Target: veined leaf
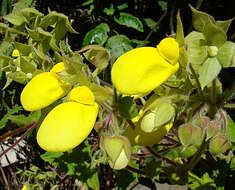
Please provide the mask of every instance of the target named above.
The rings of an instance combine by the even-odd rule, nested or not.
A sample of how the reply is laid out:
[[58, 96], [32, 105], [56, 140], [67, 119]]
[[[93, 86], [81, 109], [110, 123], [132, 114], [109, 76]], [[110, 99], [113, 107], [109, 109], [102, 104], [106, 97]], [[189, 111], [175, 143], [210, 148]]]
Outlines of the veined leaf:
[[125, 27], [130, 27], [137, 30], [141, 32], [143, 32], [143, 25], [141, 21], [136, 17], [132, 15], [127, 13], [122, 13], [121, 11], [119, 18], [115, 17], [114, 16], [114, 21], [119, 24], [122, 25], [127, 26]]
[[107, 34], [110, 30], [109, 26], [106, 23], [102, 23], [96, 27], [88, 32], [85, 37], [83, 41], [83, 46], [89, 45], [90, 44], [94, 44], [94, 43], [96, 44], [103, 45], [106, 41], [108, 39], [108, 35]]
[[199, 80], [202, 89], [211, 82], [217, 77], [222, 67], [217, 59], [218, 58], [212, 57], [214, 58], [208, 58], [199, 69]]
[[227, 38], [226, 33], [210, 19], [209, 19], [208, 23], [205, 25], [203, 33], [207, 42], [207, 45], [211, 46], [215, 46], [219, 47], [223, 45], [226, 42]]
[[131, 40], [127, 37], [124, 35], [116, 35], [111, 37], [110, 37], [107, 42], [106, 45], [106, 49], [107, 47], [110, 51], [110, 52], [114, 59], [118, 58], [120, 56], [126, 52], [134, 48], [133, 47], [131, 44]]

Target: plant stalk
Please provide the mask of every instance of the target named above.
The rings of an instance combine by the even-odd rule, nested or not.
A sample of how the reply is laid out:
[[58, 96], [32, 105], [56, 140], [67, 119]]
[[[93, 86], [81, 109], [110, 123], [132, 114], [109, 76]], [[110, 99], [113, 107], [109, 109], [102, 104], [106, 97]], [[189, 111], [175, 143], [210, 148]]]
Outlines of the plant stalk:
[[166, 15], [167, 13], [167, 11], [165, 11], [160, 18], [155, 24], [151, 30], [148, 34], [146, 38], [145, 37], [144, 41], [148, 41], [151, 36], [153, 32], [156, 28], [161, 22]]
[[203, 92], [201, 88], [201, 86], [198, 78], [195, 71], [192, 66], [190, 62], [189, 67], [192, 73], [194, 78], [195, 78], [198, 89], [200, 95], [202, 100], [204, 101], [205, 99]]
[[154, 155], [155, 157], [160, 158], [163, 160], [176, 167], [178, 167], [178, 164], [177, 163], [173, 161], [168, 158], [165, 157], [160, 154], [159, 154], [150, 147], [148, 146], [146, 147], [148, 151]]
[[198, 150], [194, 156], [190, 161], [187, 168], [189, 171], [193, 171], [192, 170], [198, 162], [200, 160], [201, 156], [203, 153], [206, 147], [206, 134], [204, 134], [202, 143]]

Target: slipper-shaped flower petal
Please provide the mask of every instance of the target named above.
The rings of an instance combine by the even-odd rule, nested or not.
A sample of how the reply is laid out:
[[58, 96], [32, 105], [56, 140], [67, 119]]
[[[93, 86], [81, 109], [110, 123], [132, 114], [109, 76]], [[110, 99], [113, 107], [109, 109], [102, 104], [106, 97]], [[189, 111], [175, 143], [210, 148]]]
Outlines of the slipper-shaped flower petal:
[[25, 110], [29, 111], [33, 111], [41, 109], [45, 107], [46, 107], [67, 94], [71, 88], [71, 84], [67, 83], [60, 79], [56, 72], [61, 72], [64, 68], [63, 63], [58, 63], [52, 68], [51, 72], [47, 72], [41, 73], [37, 75], [30, 81], [28, 83], [24, 88], [21, 94], [21, 103]]
[[152, 47], [143, 47], [134, 49], [127, 52], [118, 58], [112, 67], [111, 76], [112, 81], [117, 90], [123, 94], [130, 95], [135, 95], [142, 94], [150, 92], [164, 82], [173, 74], [177, 71], [179, 67], [179, 63], [177, 62], [179, 55], [179, 48], [178, 44], [174, 38], [164, 38], [156, 48]]
[[[94, 101], [91, 106], [85, 102], [83, 103], [74, 101], [73, 99], [70, 99], [70, 102], [66, 102], [59, 105], [54, 108], [46, 117], [42, 123], [38, 131], [37, 136], [37, 141], [40, 147], [47, 151], [52, 152], [63, 152], [72, 149], [80, 144], [90, 133], [95, 123], [98, 112], [98, 104]], [[80, 95], [76, 87], [71, 92], [73, 98], [75, 96], [73, 91], [76, 91], [78, 98]], [[80, 88], [80, 93], [84, 95], [83, 90], [87, 91], [88, 87]]]

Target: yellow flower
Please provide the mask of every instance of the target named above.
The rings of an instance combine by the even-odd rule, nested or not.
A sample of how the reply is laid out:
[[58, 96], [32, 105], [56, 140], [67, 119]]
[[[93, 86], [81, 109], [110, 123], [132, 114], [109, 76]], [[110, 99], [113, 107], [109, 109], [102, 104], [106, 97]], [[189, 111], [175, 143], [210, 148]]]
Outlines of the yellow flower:
[[86, 96], [87, 95], [83, 92], [87, 92], [93, 95], [89, 88], [84, 86], [85, 87], [78, 87], [71, 90], [69, 101], [61, 104], [55, 107], [46, 117], [42, 123], [38, 131], [37, 136], [37, 141], [40, 147], [47, 151], [52, 152], [62, 152], [67, 151], [79, 145], [90, 133], [95, 123], [98, 112], [98, 104], [93, 100], [92, 104], [89, 98], [88, 103], [85, 97], [83, 103], [79, 98], [79, 102], [74, 99], [75, 93], [78, 98], [82, 95]]
[[112, 81], [117, 90], [123, 94], [130, 95], [135, 95], [144, 94], [150, 92], [164, 82], [173, 74], [177, 71], [179, 67], [179, 63], [177, 62], [179, 55], [179, 48], [178, 44], [174, 38], [167, 38], [162, 40], [156, 48], [152, 47], [145, 47], [137, 48], [127, 52], [118, 58], [112, 67], [111, 76]]
[[67, 83], [60, 79], [60, 77], [55, 73], [57, 72], [61, 72], [64, 68], [64, 64], [62, 63], [57, 63], [51, 70], [51, 72], [47, 72], [41, 73], [35, 76], [24, 88], [21, 94], [21, 103], [25, 110], [29, 111], [33, 111], [41, 109], [45, 107], [46, 107], [67, 94], [71, 88], [71, 84]]
[[18, 50], [16, 49], [14, 49], [12, 53], [12, 57], [18, 57], [20, 55]]

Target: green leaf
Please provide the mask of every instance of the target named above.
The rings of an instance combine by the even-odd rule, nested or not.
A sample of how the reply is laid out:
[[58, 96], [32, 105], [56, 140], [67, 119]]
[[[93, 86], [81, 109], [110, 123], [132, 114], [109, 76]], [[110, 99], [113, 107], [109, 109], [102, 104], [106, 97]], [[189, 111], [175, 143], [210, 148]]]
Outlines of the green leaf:
[[25, 8], [21, 10], [21, 13], [26, 17], [28, 21], [35, 19], [37, 16], [42, 15], [40, 12], [33, 8]]
[[189, 5], [193, 14], [192, 17], [193, 27], [198, 31], [203, 32], [204, 30], [205, 25], [209, 22], [210, 19], [214, 24], [215, 22], [214, 18], [210, 15], [206, 13], [196, 10], [196, 9]]
[[38, 111], [33, 112], [28, 116], [26, 116], [22, 114], [16, 115], [10, 115], [6, 118], [8, 118], [8, 120], [10, 120], [14, 123], [15, 123], [19, 126], [27, 125], [33, 122], [37, 122], [39, 119], [41, 115], [41, 111], [40, 110]]
[[53, 31], [54, 36], [57, 42], [58, 42], [62, 39], [63, 39], [67, 31], [67, 27], [66, 29], [65, 24], [66, 22], [64, 18], [58, 18], [57, 22]]
[[114, 14], [115, 10], [113, 4], [112, 5], [111, 3], [110, 8], [104, 8], [104, 12], [105, 14], [110, 16]]
[[87, 180], [87, 184], [91, 189], [98, 190], [100, 189], [100, 185], [99, 181], [98, 172], [94, 170], [94, 171], [91, 172], [90, 176]]
[[223, 21], [216, 21], [216, 25], [222, 29], [226, 34], [234, 18], [231, 19]]
[[94, 44], [94, 43], [96, 44], [103, 45], [106, 41], [108, 39], [108, 35], [107, 34], [110, 30], [109, 26], [106, 23], [102, 23], [96, 27], [88, 32], [85, 37], [83, 41], [83, 46], [89, 45], [90, 44]]
[[59, 158], [65, 154], [62, 152], [47, 152], [39, 156], [43, 159], [43, 160], [50, 163], [50, 164], [54, 164], [55, 160], [58, 158]]
[[114, 16], [114, 21], [121, 25], [123, 25], [127, 27], [130, 27], [137, 30], [141, 32], [143, 32], [143, 25], [141, 21], [136, 17], [132, 15], [127, 13], [122, 13], [121, 11], [119, 18], [115, 17]]
[[187, 53], [189, 62], [193, 64], [193, 65], [196, 64], [198, 65], [203, 63], [206, 59], [208, 56], [207, 48], [205, 38], [202, 33], [194, 31], [192, 32], [186, 36], [185, 41], [185, 42], [187, 46]]
[[112, 96], [113, 95], [109, 93], [111, 92], [107, 89], [99, 85], [93, 83], [92, 82], [90, 86], [89, 86], [93, 93], [94, 93], [95, 99], [98, 102], [103, 102], [107, 100], [108, 98]]
[[16, 49], [20, 52], [20, 55], [27, 56], [28, 56], [32, 49], [32, 46], [24, 44], [24, 43], [15, 42], [14, 44]]
[[230, 166], [230, 170], [233, 171], [235, 171], [235, 155], [231, 160]]
[[177, 17], [177, 29], [176, 36], [176, 40], [179, 44], [179, 47], [183, 47], [184, 45], [184, 36], [183, 25], [180, 17], [180, 13], [178, 10]]
[[222, 68], [217, 58], [213, 57], [214, 58], [208, 58], [199, 69], [199, 80], [202, 89], [216, 78], [220, 72], [221, 68]]
[[20, 13], [14, 12], [12, 13], [7, 15], [3, 17], [4, 19], [8, 21], [12, 24], [16, 26], [20, 26], [21, 25], [25, 22], [25, 18]]
[[133, 47], [131, 44], [131, 40], [129, 40], [129, 38], [124, 35], [116, 35], [111, 37], [110, 37], [107, 42], [106, 45], [106, 49], [107, 47], [110, 51], [110, 52], [114, 59], [118, 58], [120, 56], [126, 52], [134, 48]]
[[118, 6], [117, 7], [118, 11], [121, 11], [127, 8], [128, 8], [128, 7], [127, 3], [124, 3]]
[[119, 171], [118, 171], [116, 175], [117, 185], [119, 190], [124, 190], [128, 189], [127, 187], [131, 184], [129, 183], [136, 182], [138, 181], [138, 175], [136, 173], [128, 171], [129, 170], [121, 170]]
[[84, 55], [88, 61], [92, 63], [95, 67], [101, 71], [107, 67], [110, 59], [110, 55], [107, 49], [103, 48], [102, 46], [94, 45], [89, 45], [85, 47], [79, 52], [86, 50], [89, 50], [85, 52]]
[[147, 26], [151, 29], [155, 28], [154, 29], [154, 30], [152, 31], [157, 32], [157, 29], [158, 31], [159, 27], [154, 28], [154, 27], [156, 24], [156, 23], [153, 19], [149, 18], [144, 18], [144, 20]]
[[197, 190], [215, 190], [219, 189], [217, 188], [215, 183], [213, 179], [211, 178], [210, 177], [208, 173], [204, 173], [202, 177], [201, 176], [200, 181], [194, 179], [194, 182], [193, 183], [188, 185], [189, 187], [189, 188]]
[[138, 111], [132, 97], [128, 96], [127, 96], [120, 98], [118, 102], [118, 107], [120, 115], [125, 118], [129, 119], [133, 118], [138, 115]]
[[235, 123], [228, 114], [227, 116], [228, 124], [228, 133], [229, 139], [230, 141], [235, 143]]
[[231, 67], [229, 66], [235, 65], [235, 60], [233, 60], [233, 56], [235, 55], [235, 43], [230, 41], [226, 41], [220, 48], [218, 52], [217, 57], [222, 66], [226, 68], [227, 67]]
[[15, 81], [19, 83], [24, 84], [28, 81], [27, 75], [23, 72], [21, 71], [18, 71], [14, 72], [9, 73], [9, 75], [8, 76]]
[[203, 33], [207, 42], [207, 45], [211, 46], [215, 46], [219, 47], [223, 45], [226, 42], [227, 38], [226, 33], [218, 26], [211, 20], [209, 18], [209, 22], [205, 25]]
[[36, 71], [36, 69], [37, 65], [33, 64], [35, 63], [27, 59], [29, 58], [22, 56], [21, 56], [20, 59], [20, 66], [21, 70], [25, 73], [32, 73]]
[[9, 116], [10, 116], [17, 113], [22, 110], [22, 107], [17, 105], [18, 104], [14, 105], [12, 109], [9, 109], [7, 106], [7, 112], [4, 116], [0, 121], [0, 129], [4, 128], [4, 126], [5, 128], [8, 121]]
[[158, 3], [162, 10], [165, 11], [167, 10], [167, 1], [158, 1]]
[[12, 59], [12, 58], [5, 56], [0, 56], [0, 69], [2, 69], [8, 65], [8, 64]]

